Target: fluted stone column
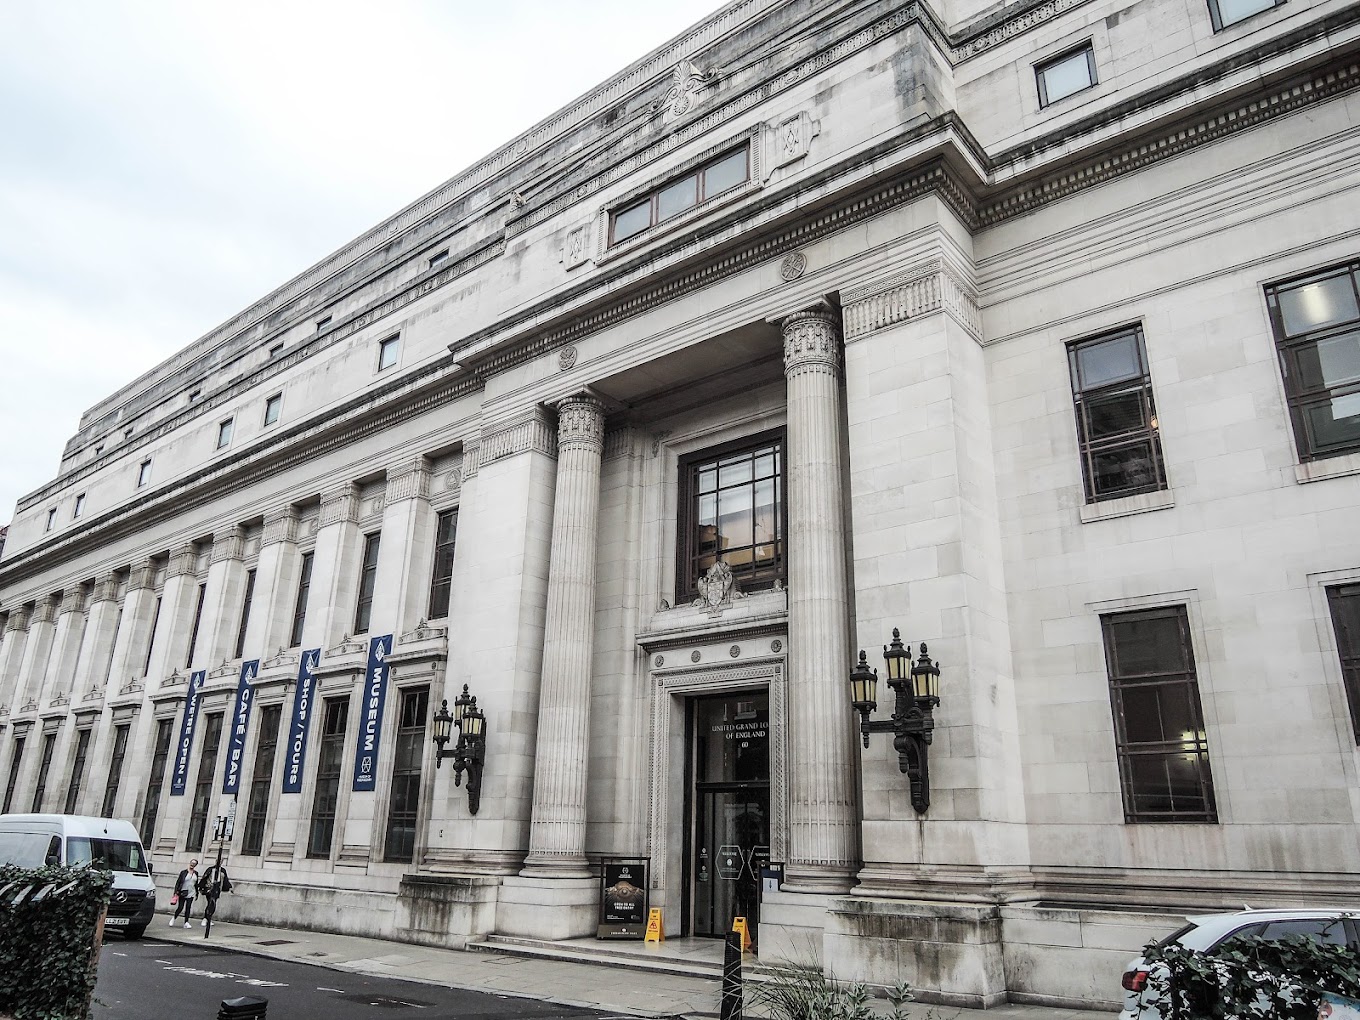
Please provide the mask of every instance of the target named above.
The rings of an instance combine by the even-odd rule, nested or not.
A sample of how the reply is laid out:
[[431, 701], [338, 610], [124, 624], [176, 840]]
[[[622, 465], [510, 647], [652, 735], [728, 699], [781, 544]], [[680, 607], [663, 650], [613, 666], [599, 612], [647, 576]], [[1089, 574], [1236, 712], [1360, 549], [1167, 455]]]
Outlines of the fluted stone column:
[[116, 574], [108, 573], [99, 578], [89, 598], [88, 617], [72, 685], [71, 699], [73, 704], [92, 690], [101, 688], [106, 677], [119, 624], [118, 579]]
[[294, 506], [288, 505], [265, 513], [264, 517], [253, 598], [253, 611], [247, 625], [244, 654], [246, 658], [267, 657], [288, 646], [291, 633], [299, 563], [296, 541], [297, 515]]
[[31, 613], [28, 606], [15, 606], [10, 612], [6, 622], [3, 645], [0, 645], [0, 706], [8, 705], [12, 713], [18, 708], [15, 697]]
[[58, 611], [56, 629], [51, 651], [51, 661], [38, 701], [45, 708], [53, 698], [70, 691], [86, 626], [86, 592], [82, 586], [76, 585], [64, 592]]
[[333, 647], [352, 629], [362, 542], [357, 524], [359, 512], [359, 490], [352, 482], [346, 481], [325, 490], [321, 493], [311, 580], [309, 606], [304, 625], [302, 648]]
[[27, 705], [35, 705], [40, 696], [42, 684], [50, 661], [50, 654], [55, 633], [56, 613], [60, 600], [52, 597], [45, 597], [37, 602], [30, 621], [11, 710], [20, 710]]
[[383, 548], [391, 551], [389, 555], [380, 556], [376, 574], [373, 611], [370, 632], [376, 634], [392, 632], [397, 635], [414, 628], [426, 613], [433, 551], [435, 518], [429, 504], [430, 464], [424, 456], [407, 459], [389, 467], [387, 473], [382, 526]]
[[141, 681], [147, 674], [147, 658], [154, 637], [153, 628], [157, 623], [155, 581], [157, 567], [153, 561], [146, 560], [134, 566], [130, 572], [123, 604], [123, 611], [113, 649], [111, 669], [109, 673], [111, 693], [116, 694], [131, 683]]
[[244, 537], [240, 526], [233, 526], [214, 535], [198, 645], [195, 650], [194, 668], [212, 669], [233, 658], [244, 593], [246, 570], [243, 560]]
[[151, 683], [148, 689], [154, 689], [167, 677], [177, 672], [182, 675], [188, 672], [187, 659], [198, 595], [199, 579], [197, 575], [198, 547], [192, 543], [185, 543], [172, 550], [168, 559], [157, 632], [153, 637], [153, 649], [148, 674]]
[[585, 851], [587, 774], [595, 593], [596, 542], [603, 435], [603, 406], [592, 397], [580, 396], [564, 399], [558, 406], [558, 456], [532, 815], [529, 852], [522, 875], [552, 875], [575, 878], [589, 876]]
[[839, 313], [827, 304], [782, 318], [787, 386], [788, 582], [789, 838], [785, 888], [796, 892], [841, 893], [851, 888], [858, 855], [855, 766], [852, 724], [845, 680], [849, 666], [848, 615], [842, 452], [843, 411], [841, 390], [842, 350]]

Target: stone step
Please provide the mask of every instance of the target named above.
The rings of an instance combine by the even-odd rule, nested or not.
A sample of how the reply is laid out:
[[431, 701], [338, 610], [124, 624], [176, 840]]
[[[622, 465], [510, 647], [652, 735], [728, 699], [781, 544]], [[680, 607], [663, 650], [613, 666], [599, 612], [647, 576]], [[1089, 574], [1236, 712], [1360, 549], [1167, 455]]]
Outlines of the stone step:
[[467, 950], [574, 962], [590, 965], [630, 968], [641, 971], [708, 978], [721, 980], [722, 963], [674, 955], [663, 955], [664, 948], [640, 952], [615, 948], [604, 942], [596, 946], [491, 934], [467, 943]]

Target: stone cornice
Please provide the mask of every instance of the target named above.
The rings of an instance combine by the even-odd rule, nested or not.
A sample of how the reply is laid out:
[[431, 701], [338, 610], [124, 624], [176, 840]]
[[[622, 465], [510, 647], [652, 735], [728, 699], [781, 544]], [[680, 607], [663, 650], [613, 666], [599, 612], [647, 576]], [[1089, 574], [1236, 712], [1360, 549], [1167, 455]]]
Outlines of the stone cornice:
[[875, 283], [845, 291], [841, 295], [846, 343], [850, 343], [859, 337], [886, 326], [938, 312], [949, 314], [977, 340], [982, 340], [981, 319], [975, 290], [940, 259], [932, 259]]

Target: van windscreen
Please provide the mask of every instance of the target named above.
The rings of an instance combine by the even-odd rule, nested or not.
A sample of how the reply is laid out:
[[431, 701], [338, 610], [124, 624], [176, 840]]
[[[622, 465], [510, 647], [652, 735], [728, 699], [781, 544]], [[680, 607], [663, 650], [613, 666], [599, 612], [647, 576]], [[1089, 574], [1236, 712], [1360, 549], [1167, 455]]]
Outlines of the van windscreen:
[[0, 864], [11, 864], [27, 868], [39, 868], [45, 865], [52, 843], [56, 842], [59, 848], [59, 840], [47, 833], [15, 832], [0, 832]]
[[67, 840], [67, 864], [74, 866], [90, 864], [117, 872], [146, 874], [146, 867], [141, 848], [137, 843], [72, 835]]

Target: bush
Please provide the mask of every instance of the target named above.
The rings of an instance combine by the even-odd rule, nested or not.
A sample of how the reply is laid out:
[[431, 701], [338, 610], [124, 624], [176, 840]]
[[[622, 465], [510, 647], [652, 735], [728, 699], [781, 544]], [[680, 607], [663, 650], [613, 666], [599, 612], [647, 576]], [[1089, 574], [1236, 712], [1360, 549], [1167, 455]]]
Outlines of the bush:
[[108, 899], [113, 876], [105, 871], [52, 865], [34, 870], [0, 865], [0, 1013], [11, 1013], [16, 1020], [86, 1020], [96, 975], [92, 959], [96, 923]]
[[[909, 983], [901, 982], [886, 994], [894, 1009], [888, 1014], [874, 1013], [869, 1006], [870, 992], [865, 984], [839, 981], [827, 975], [818, 967], [810, 965], [779, 964], [762, 967], [758, 980], [745, 984], [748, 1003], [775, 1020], [901, 1020], [909, 1020], [910, 1014], [902, 1008], [914, 998]], [[927, 1011], [926, 1020], [934, 1017], [934, 1011]]]
[[1161, 1010], [1164, 1020], [1317, 1020], [1320, 995], [1327, 991], [1347, 997], [1360, 997], [1360, 956], [1345, 945], [1325, 945], [1300, 935], [1269, 941], [1256, 936], [1236, 938], [1209, 955], [1174, 944], [1147, 946], [1143, 955], [1148, 964], [1163, 964], [1152, 968], [1148, 985], [1162, 997]]

